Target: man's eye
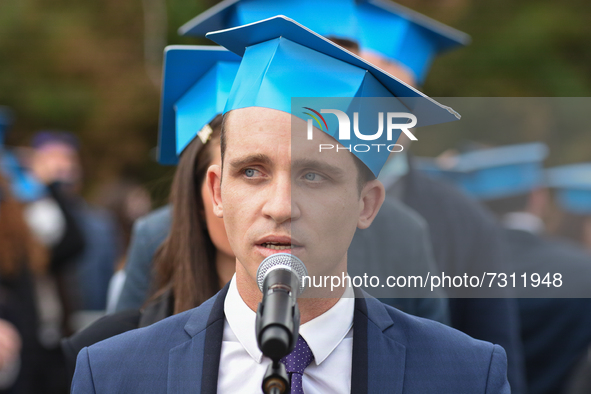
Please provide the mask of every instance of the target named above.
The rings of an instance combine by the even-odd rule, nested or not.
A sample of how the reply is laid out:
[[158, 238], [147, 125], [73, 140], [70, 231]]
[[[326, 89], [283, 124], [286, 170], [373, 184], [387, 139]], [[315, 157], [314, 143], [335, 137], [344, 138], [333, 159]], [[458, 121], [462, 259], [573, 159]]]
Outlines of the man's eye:
[[311, 172], [304, 174], [305, 179], [309, 181], [318, 181], [322, 180], [322, 176], [319, 175], [319, 174]]
[[250, 178], [255, 176], [256, 174], [256, 170], [252, 169], [249, 168], [249, 169], [244, 170], [244, 174], [245, 176]]

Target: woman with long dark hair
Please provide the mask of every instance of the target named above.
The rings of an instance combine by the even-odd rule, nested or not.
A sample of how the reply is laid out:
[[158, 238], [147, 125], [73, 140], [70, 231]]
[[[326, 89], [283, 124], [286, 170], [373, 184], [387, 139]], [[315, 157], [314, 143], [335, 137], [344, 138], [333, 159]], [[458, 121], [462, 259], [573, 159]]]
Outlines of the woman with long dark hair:
[[220, 138], [222, 116], [218, 115], [201, 133], [209, 134], [207, 138], [195, 138], [182, 154], [171, 188], [170, 202], [172, 206], [172, 221], [170, 233], [155, 255], [154, 262], [155, 292], [147, 304], [159, 299], [168, 298], [172, 308], [167, 315], [179, 313], [197, 306], [213, 296], [231, 279], [235, 269], [235, 259], [226, 236], [223, 220], [213, 215], [211, 199], [205, 184], [205, 176], [209, 166], [221, 163]]

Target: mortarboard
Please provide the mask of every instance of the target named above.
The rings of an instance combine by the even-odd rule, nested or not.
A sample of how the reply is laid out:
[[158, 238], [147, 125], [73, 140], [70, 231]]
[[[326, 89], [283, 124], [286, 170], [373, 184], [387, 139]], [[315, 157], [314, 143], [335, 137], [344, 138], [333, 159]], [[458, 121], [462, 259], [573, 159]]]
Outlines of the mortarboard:
[[548, 186], [557, 189], [557, 200], [560, 206], [565, 210], [571, 213], [578, 214], [591, 214], [591, 163], [579, 163], [581, 164], [568, 165], [556, 167], [546, 170], [546, 180]]
[[27, 171], [21, 164], [14, 153], [11, 150], [3, 148], [4, 136], [12, 124], [14, 119], [12, 111], [8, 107], [0, 106], [0, 170], [6, 178], [11, 187], [11, 192], [17, 200], [27, 203], [43, 197], [47, 194], [47, 190], [45, 186], [38, 181], [31, 175]]
[[422, 159], [417, 161], [418, 168], [435, 177], [451, 182], [475, 198], [486, 200], [508, 197], [528, 192], [544, 184], [544, 174], [542, 164], [548, 153], [548, 147], [542, 143], [527, 143], [491, 148], [485, 148], [447, 157], [443, 160], [428, 160]]
[[203, 128], [211, 122], [217, 115], [222, 113], [241, 58], [221, 47], [207, 46], [177, 46], [168, 46], [165, 50], [159, 132], [158, 157], [160, 164], [176, 164], [181, 153]]
[[20, 163], [15, 155], [10, 150], [3, 150], [0, 155], [0, 169], [10, 183], [11, 191], [17, 200], [26, 203], [37, 200], [43, 197], [47, 194], [47, 187], [35, 179]]
[[439, 54], [457, 47], [467, 45], [470, 41], [469, 35], [438, 22], [419, 13], [389, 1], [383, 0], [361, 0], [357, 8], [359, 39], [361, 48], [373, 51], [402, 64], [412, 71], [419, 85], [423, 83], [433, 60]]
[[[459, 116], [455, 111], [436, 102], [423, 94], [296, 22], [283, 16], [277, 16], [256, 23], [207, 34], [208, 38], [243, 57], [224, 111], [255, 106], [270, 108], [290, 113], [305, 120], [310, 118], [302, 111], [292, 111], [292, 99], [303, 98], [320, 106], [330, 98], [340, 98], [339, 107], [349, 110], [356, 104], [356, 99], [367, 98], [386, 98], [393, 113], [403, 109], [417, 117], [417, 127], [458, 120]], [[379, 152], [353, 152], [376, 176], [390, 153], [385, 148]], [[326, 133], [337, 139], [337, 128], [327, 127]], [[340, 142], [344, 145], [357, 141], [353, 138]]]
[[415, 76], [419, 84], [423, 83], [432, 61], [438, 54], [459, 46], [468, 44], [470, 40], [468, 35], [411, 10], [389, 1], [377, 0], [242, 0], [225, 0], [189, 21], [178, 30], [180, 35], [204, 36], [207, 32], [235, 27], [279, 15], [284, 15], [304, 25], [322, 36], [344, 38], [358, 42], [362, 49], [368, 49], [405, 65]]
[[229, 0], [225, 0], [194, 18], [179, 28], [179, 35], [185, 35], [203, 37], [209, 32], [241, 26], [279, 15], [284, 15], [304, 25], [323, 36], [335, 36], [341, 38], [356, 40], [358, 36], [356, 15], [355, 17], [356, 5], [354, 0]]

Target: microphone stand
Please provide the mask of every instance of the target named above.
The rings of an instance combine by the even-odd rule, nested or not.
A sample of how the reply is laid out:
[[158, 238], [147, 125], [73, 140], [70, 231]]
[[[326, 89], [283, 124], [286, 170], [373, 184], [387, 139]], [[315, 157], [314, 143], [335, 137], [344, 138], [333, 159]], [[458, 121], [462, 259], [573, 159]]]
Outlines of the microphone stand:
[[[292, 283], [292, 287], [281, 284], [276, 284], [269, 287], [267, 283], [291, 283], [291, 277], [289, 273], [283, 270], [276, 270], [269, 273], [264, 282], [263, 300], [258, 307], [256, 321], [256, 333], [258, 346], [264, 355], [271, 358], [272, 362], [269, 366], [263, 379], [262, 386], [264, 394], [284, 394], [290, 391], [290, 381], [285, 366], [280, 360], [293, 350], [298, 337], [300, 320], [299, 308], [295, 301], [290, 308], [279, 308], [280, 305], [289, 305], [288, 300], [292, 299], [292, 289], [297, 289], [297, 283]], [[284, 279], [283, 281], [276, 279]]]
[[262, 385], [263, 393], [268, 394], [283, 394], [288, 393], [290, 387], [290, 383], [288, 375], [286, 371], [285, 365], [279, 361], [275, 360], [269, 365], [264, 377]]

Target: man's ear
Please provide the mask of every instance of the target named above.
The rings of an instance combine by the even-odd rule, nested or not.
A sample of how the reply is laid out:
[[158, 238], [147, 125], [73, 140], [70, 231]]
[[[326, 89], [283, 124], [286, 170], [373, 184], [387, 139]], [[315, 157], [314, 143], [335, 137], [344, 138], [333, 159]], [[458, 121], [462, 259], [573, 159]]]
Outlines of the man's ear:
[[213, 165], [208, 168], [206, 176], [206, 180], [208, 189], [212, 199], [213, 207], [213, 211], [216, 216], [223, 219], [223, 209], [221, 195], [221, 169], [219, 165]]
[[369, 227], [373, 221], [385, 199], [385, 190], [383, 184], [377, 180], [373, 180], [366, 183], [360, 194], [360, 212], [357, 227], [361, 229], [365, 229]]

